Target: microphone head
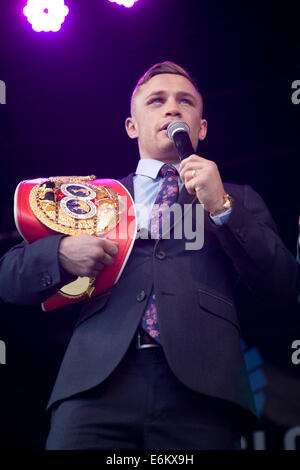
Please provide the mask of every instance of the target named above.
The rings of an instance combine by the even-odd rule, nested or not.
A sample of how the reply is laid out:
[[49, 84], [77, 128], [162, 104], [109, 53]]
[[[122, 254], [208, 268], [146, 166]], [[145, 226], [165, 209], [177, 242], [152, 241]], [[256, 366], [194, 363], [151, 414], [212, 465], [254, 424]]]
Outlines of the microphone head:
[[178, 132], [186, 132], [189, 136], [190, 129], [187, 123], [183, 121], [179, 120], [177, 120], [170, 123], [167, 128], [167, 134], [170, 140], [173, 141], [174, 141], [174, 135]]

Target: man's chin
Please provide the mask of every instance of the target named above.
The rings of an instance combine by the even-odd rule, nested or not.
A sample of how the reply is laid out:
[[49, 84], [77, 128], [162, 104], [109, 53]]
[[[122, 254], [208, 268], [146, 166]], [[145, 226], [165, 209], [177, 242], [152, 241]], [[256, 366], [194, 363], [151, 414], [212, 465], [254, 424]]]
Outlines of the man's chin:
[[162, 161], [176, 163], [180, 161], [177, 150], [173, 142], [166, 136], [166, 138], [159, 139], [156, 143], [155, 148], [140, 149], [140, 158], [150, 158]]
[[176, 162], [176, 163], [180, 161], [179, 158], [177, 150], [173, 142], [168, 143], [170, 144], [160, 146], [159, 150], [157, 153], [157, 159], [164, 161], [172, 162]]
[[176, 152], [176, 148], [174, 142], [170, 140], [168, 136], [166, 131], [162, 131], [160, 137], [160, 138], [157, 143], [159, 148], [163, 151], [171, 152], [170, 151]]

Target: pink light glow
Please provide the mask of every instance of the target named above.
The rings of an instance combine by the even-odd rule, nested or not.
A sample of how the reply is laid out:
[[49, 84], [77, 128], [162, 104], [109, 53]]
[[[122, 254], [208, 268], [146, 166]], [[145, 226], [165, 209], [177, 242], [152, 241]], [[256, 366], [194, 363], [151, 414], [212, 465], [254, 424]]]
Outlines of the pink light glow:
[[56, 32], [61, 28], [61, 24], [64, 22], [65, 18], [69, 11], [68, 7], [64, 4], [64, 0], [28, 0], [26, 5], [23, 10], [24, 15], [26, 16], [34, 31], [39, 32], [43, 31], [47, 32], [51, 31]]
[[122, 5], [128, 8], [133, 6], [134, 4], [137, 0], [108, 0], [111, 2], [117, 3], [118, 5]]

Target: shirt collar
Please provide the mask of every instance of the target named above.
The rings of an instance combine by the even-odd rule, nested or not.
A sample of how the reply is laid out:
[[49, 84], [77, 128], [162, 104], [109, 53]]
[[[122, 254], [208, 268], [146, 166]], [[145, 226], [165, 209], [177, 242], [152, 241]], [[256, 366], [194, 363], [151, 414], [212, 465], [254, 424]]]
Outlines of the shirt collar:
[[[158, 174], [161, 168], [165, 163], [158, 160], [152, 159], [147, 159], [140, 159], [137, 166], [135, 174], [137, 175], [141, 175], [151, 177], [152, 179], [156, 179], [158, 178]], [[180, 162], [176, 163], [172, 163], [172, 167], [173, 166], [177, 169], [178, 173], [179, 171]]]

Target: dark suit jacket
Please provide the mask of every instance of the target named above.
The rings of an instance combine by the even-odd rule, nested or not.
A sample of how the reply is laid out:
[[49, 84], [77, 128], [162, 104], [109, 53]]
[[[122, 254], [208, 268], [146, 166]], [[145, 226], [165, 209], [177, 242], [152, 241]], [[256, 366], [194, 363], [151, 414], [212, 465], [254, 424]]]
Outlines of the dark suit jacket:
[[[226, 224], [217, 227], [205, 212], [204, 223], [204, 246], [197, 251], [185, 249], [186, 239], [138, 240], [119, 282], [107, 292], [83, 303], [74, 332], [67, 349], [48, 406], [95, 386], [105, 380], [116, 367], [124, 356], [139, 324], [149, 295], [154, 284], [162, 343], [169, 366], [180, 381], [193, 390], [229, 401], [255, 414], [255, 408], [240, 343], [240, 326], [235, 304], [236, 291], [241, 280], [257, 298], [266, 303], [277, 305], [295, 301], [297, 294], [297, 262], [278, 237], [274, 223], [262, 199], [248, 186], [225, 184], [226, 191], [234, 198], [232, 212]], [[24, 243], [10, 250], [1, 261], [0, 272], [0, 295], [6, 301], [15, 303], [34, 304], [40, 303], [66, 283], [66, 278], [60, 269], [57, 257], [57, 248], [62, 235], [58, 234], [40, 240], [29, 245]], [[183, 188], [179, 197], [179, 204], [190, 204], [194, 212], [198, 201]], [[121, 182], [133, 193], [133, 179], [130, 175]]]

